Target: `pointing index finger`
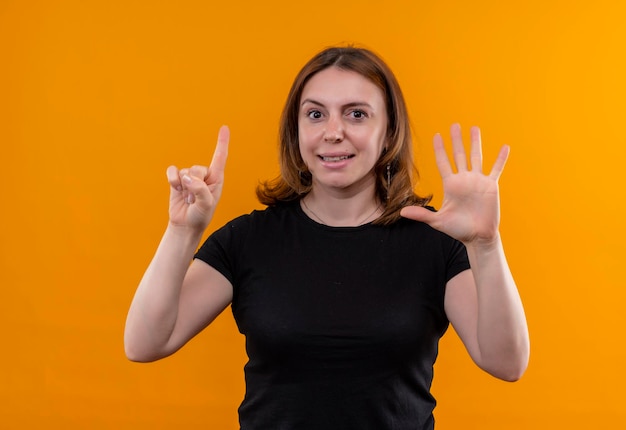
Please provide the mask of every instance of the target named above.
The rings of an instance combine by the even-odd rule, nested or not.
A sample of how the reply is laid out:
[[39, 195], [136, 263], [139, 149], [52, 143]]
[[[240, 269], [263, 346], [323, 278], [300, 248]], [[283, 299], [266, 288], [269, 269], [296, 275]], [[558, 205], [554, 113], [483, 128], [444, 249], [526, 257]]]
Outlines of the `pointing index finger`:
[[230, 137], [230, 131], [227, 125], [223, 125], [219, 130], [217, 142], [215, 148], [209, 170], [210, 170], [209, 175], [214, 178], [223, 178], [228, 152], [228, 148]]

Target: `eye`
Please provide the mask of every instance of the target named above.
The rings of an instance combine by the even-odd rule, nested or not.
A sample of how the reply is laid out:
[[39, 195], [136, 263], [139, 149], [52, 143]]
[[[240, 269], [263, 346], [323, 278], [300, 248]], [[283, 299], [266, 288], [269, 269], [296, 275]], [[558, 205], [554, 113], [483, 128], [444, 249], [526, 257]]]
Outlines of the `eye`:
[[307, 112], [307, 116], [311, 119], [321, 119], [322, 117], [322, 113], [318, 110], [311, 110]]
[[361, 120], [359, 119], [363, 119], [367, 117], [367, 113], [362, 110], [352, 110], [349, 115], [354, 119]]

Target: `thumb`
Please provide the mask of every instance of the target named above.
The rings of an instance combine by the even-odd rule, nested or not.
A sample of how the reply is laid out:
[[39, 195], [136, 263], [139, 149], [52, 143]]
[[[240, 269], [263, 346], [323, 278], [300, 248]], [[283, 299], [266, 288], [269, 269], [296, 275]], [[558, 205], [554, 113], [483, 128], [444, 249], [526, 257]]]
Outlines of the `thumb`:
[[417, 221], [420, 221], [429, 224], [435, 220], [436, 216], [436, 212], [420, 206], [408, 206], [401, 209], [400, 214], [403, 217]]

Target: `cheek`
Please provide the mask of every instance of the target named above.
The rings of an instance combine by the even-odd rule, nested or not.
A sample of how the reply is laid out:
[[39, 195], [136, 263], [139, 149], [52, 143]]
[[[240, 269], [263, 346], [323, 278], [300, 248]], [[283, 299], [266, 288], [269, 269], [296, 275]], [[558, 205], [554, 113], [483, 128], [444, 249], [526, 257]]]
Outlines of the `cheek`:
[[306, 139], [308, 138], [300, 133], [298, 143], [298, 148], [300, 153], [300, 157], [301, 157], [305, 165], [310, 165], [310, 161], [313, 156], [312, 153], [312, 146], [310, 143], [310, 139]]
[[299, 134], [299, 138], [304, 141], [310, 141], [319, 135], [322, 129], [322, 127], [317, 126], [310, 124], [306, 122], [303, 122], [298, 125]]
[[387, 144], [388, 134], [387, 127], [385, 126], [379, 129], [377, 133], [377, 141], [379, 152], [379, 154], [382, 154]]
[[386, 135], [385, 131], [375, 130], [362, 130], [364, 131], [359, 131], [358, 136], [354, 135], [356, 141], [360, 142], [361, 148], [369, 150], [378, 154], [382, 153], [386, 140]]
[[300, 149], [302, 153], [303, 153], [312, 147], [317, 140], [319, 140], [319, 131], [315, 128], [305, 126], [299, 126], [298, 140]]

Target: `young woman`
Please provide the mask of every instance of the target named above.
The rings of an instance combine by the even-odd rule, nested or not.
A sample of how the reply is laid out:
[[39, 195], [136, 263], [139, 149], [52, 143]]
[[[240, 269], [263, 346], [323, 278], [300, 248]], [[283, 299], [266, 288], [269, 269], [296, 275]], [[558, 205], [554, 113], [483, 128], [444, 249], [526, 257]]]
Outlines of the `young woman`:
[[529, 341], [523, 308], [504, 254], [499, 232], [498, 180], [509, 153], [504, 146], [490, 172], [482, 173], [480, 130], [472, 128], [469, 164], [458, 124], [451, 127], [455, 171], [451, 166], [439, 134], [434, 137], [436, 159], [444, 184], [444, 200], [438, 212], [426, 206], [429, 200], [414, 194], [411, 132], [402, 93], [391, 71], [375, 54], [365, 49], [343, 47], [324, 50], [309, 61], [295, 78], [280, 121], [280, 176], [259, 186], [257, 196], [268, 208], [235, 219], [217, 231], [196, 251], [221, 195], [229, 136], [228, 128], [222, 126], [211, 165], [167, 170], [170, 187], [170, 220], [159, 247], [136, 292], [128, 314], [125, 335], [126, 354], [133, 361], [153, 361], [174, 353], [230, 305], [240, 331], [245, 335], [249, 360], [245, 368], [246, 394], [239, 410], [241, 429], [377, 429], [432, 429], [435, 402], [430, 389], [439, 340], [451, 322], [476, 364], [494, 376], [511, 382], [521, 377], [528, 363]]

